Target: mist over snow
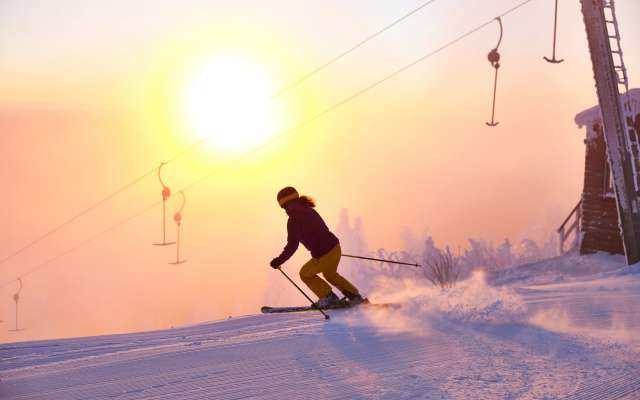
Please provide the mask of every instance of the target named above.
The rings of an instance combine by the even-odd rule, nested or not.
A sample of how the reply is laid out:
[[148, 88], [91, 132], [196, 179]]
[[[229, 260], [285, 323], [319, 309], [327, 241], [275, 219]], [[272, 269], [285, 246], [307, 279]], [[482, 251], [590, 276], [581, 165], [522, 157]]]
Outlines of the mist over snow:
[[[248, 316], [151, 332], [0, 345], [0, 393], [3, 399], [45, 399], [116, 398], [139, 399], [170, 398], [194, 399], [203, 398], [230, 399], [244, 398], [399, 399], [635, 399], [640, 391], [640, 266], [625, 267], [619, 258], [599, 254], [585, 257], [568, 255], [528, 264], [532, 276], [543, 274], [550, 278], [555, 264], [563, 277], [563, 281], [542, 283], [527, 278], [519, 266], [507, 284], [495, 286], [487, 281], [488, 273], [476, 268], [453, 288], [440, 290], [419, 277], [394, 276], [389, 270], [371, 283], [370, 296], [377, 302], [398, 302], [402, 308], [331, 310], [331, 321], [326, 321], [316, 312]], [[592, 275], [580, 271], [586, 265]]]
[[[247, 265], [248, 260], [268, 258], [270, 252], [238, 256], [243, 245], [222, 254], [203, 252], [189, 257], [210, 257], [215, 269], [203, 259], [203, 265], [185, 264], [183, 269], [159, 268], [155, 265], [132, 268], [127, 264], [110, 265], [106, 268], [96, 268], [74, 263], [50, 270], [40, 278], [27, 281], [21, 296], [20, 326], [24, 331], [8, 332], [14, 325], [15, 304], [11, 297], [18, 286], [7, 287], [0, 311], [6, 330], [0, 333], [0, 342], [20, 341], [161, 329], [257, 313], [261, 305], [304, 305], [306, 301], [279, 273], [275, 273], [266, 265]], [[344, 253], [369, 256], [423, 264], [450, 250], [460, 270], [460, 284], [451, 290], [438, 291], [425, 277], [426, 269], [345, 258], [341, 260], [340, 271], [351, 280], [374, 302], [401, 301], [407, 304], [404, 313], [409, 316], [433, 313], [458, 313], [461, 318], [515, 318], [517, 298], [507, 290], [494, 287], [523, 283], [539, 283], [569, 281], [579, 276], [618, 269], [621, 261], [619, 257], [591, 257], [557, 258], [557, 244], [553, 235], [541, 245], [530, 239], [507, 239], [496, 245], [482, 238], [469, 238], [466, 248], [450, 248], [425, 232], [419, 236], [405, 229], [400, 235], [403, 248], [375, 248], [366, 240], [366, 220], [351, 218], [345, 208], [334, 223], [327, 221], [340, 239]], [[301, 247], [284, 269], [299, 285], [298, 269], [310, 255]], [[273, 238], [269, 246], [271, 252], [279, 250], [282, 238]], [[232, 271], [221, 278], [215, 268]], [[221, 263], [233, 256], [234, 264]], [[235, 273], [242, 264], [246, 273]], [[116, 244], [104, 251], [116, 251]], [[164, 264], [163, 254], [158, 254], [159, 261]]]
[[[403, 249], [370, 249], [366, 240], [363, 220], [357, 217], [352, 222], [347, 209], [342, 209], [335, 232], [340, 239], [344, 253], [425, 265], [431, 260], [450, 251], [460, 274], [461, 279], [469, 278], [476, 270], [484, 271], [486, 280], [493, 281], [514, 266], [527, 264], [558, 256], [558, 242], [555, 234], [549, 234], [542, 245], [529, 238], [525, 237], [517, 241], [507, 238], [497, 245], [490, 241], [480, 238], [469, 238], [467, 247], [453, 249], [446, 245], [438, 245], [432, 236], [425, 233], [422, 238], [418, 238], [411, 232], [405, 229], [401, 234], [404, 244]], [[420, 282], [424, 280], [428, 269], [356, 259], [342, 258], [340, 267], [368, 290], [375, 289], [374, 282], [382, 277], [414, 280]]]

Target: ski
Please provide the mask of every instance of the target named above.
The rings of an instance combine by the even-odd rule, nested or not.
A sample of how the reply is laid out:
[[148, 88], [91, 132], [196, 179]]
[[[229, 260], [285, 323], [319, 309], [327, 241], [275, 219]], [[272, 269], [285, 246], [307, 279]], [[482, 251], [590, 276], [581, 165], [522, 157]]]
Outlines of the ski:
[[[298, 312], [313, 311], [317, 311], [317, 308], [312, 306], [303, 306], [281, 307], [276, 307], [264, 306], [260, 309], [262, 313], [285, 313]], [[350, 308], [350, 305], [338, 305], [336, 306], [322, 308], [322, 310], [326, 310], [341, 309]]]
[[[321, 309], [324, 310], [333, 310], [355, 308], [391, 308], [395, 309], [401, 307], [400, 304], [394, 303], [365, 303], [354, 306], [352, 306], [347, 303], [341, 303], [341, 304]], [[280, 307], [276, 307], [264, 306], [260, 309], [262, 313], [289, 313], [300, 312], [317, 311], [317, 308], [310, 306], [302, 306]]]

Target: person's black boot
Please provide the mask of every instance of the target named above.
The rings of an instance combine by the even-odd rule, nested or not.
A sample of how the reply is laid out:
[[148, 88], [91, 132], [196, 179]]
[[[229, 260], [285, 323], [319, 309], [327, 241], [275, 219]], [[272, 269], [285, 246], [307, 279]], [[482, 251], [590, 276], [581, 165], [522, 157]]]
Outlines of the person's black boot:
[[320, 299], [319, 300], [319, 301], [315, 303], [317, 307], [322, 309], [327, 308], [336, 307], [340, 305], [340, 299], [332, 292], [327, 296]]
[[365, 304], [369, 302], [368, 299], [364, 298], [358, 293], [355, 294], [350, 292], [344, 292], [345, 297], [347, 298], [350, 305], [353, 306], [361, 304]]

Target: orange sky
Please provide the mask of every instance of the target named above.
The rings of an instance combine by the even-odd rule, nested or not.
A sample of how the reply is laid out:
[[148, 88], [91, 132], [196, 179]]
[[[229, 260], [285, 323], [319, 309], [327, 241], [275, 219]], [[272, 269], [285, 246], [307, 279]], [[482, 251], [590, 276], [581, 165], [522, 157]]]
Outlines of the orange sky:
[[[561, 65], [546, 64], [541, 57], [550, 53], [553, 1], [537, 0], [505, 18], [497, 110], [498, 128], [487, 128], [493, 72], [485, 56], [497, 40], [497, 26], [492, 25], [301, 130], [286, 133], [279, 140], [188, 190], [184, 219], [184, 255], [190, 261], [179, 267], [167, 266], [174, 250], [153, 248], [150, 244], [160, 238], [159, 207], [55, 262], [25, 279], [22, 304], [25, 331], [14, 335], [3, 331], [13, 323], [13, 285], [0, 290], [0, 341], [7, 341], [156, 328], [255, 312], [274, 278], [266, 263], [281, 250], [285, 239], [285, 217], [273, 200], [278, 189], [291, 184], [316, 198], [321, 215], [334, 227], [342, 207], [362, 218], [370, 248], [400, 248], [402, 230], [432, 234], [438, 244], [464, 245], [468, 236], [493, 240], [548, 237], [580, 197], [583, 167], [583, 134], [573, 124], [573, 115], [595, 103], [595, 90], [578, 1], [560, 0], [559, 55], [567, 60]], [[0, 6], [0, 146], [4, 150], [0, 168], [4, 189], [0, 259], [195, 141], [179, 118], [179, 91], [194, 63], [220, 51], [248, 55], [264, 68], [276, 89], [296, 79], [422, 2], [353, 1], [207, 2], [100, 2], [67, 0], [46, 6], [36, 1], [9, 1]], [[440, 0], [277, 100], [285, 112], [285, 127], [301, 121], [512, 6], [518, 1]], [[153, 175], [1, 267], [1, 284], [160, 199], [160, 186]], [[166, 181], [174, 191], [205, 175], [230, 155], [205, 145], [165, 168]], [[624, 50], [632, 84], [640, 78], [640, 47], [631, 38], [640, 37], [640, 4], [633, 0], [617, 1]], [[302, 249], [286, 267], [293, 272], [309, 256]], [[169, 216], [177, 208], [176, 196], [169, 201]]]

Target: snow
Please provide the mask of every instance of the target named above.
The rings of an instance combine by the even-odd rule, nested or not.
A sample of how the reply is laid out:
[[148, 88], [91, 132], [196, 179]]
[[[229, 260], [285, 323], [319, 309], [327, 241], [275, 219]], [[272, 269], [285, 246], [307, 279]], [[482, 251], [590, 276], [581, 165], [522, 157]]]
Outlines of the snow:
[[[601, 123], [602, 119], [599, 105], [596, 105], [577, 114], [574, 120], [577, 126], [581, 128], [584, 126], [590, 127], [597, 123]], [[640, 112], [640, 88], [629, 89], [629, 91], [627, 94], [632, 110], [636, 112]], [[626, 96], [624, 96], [623, 101], [626, 102]]]
[[[599, 105], [596, 105], [577, 114], [574, 119], [577, 126], [581, 128], [586, 126], [587, 130], [586, 135], [586, 139], [587, 143], [595, 140], [598, 134], [594, 127], [598, 125], [602, 124], [602, 117]], [[622, 96], [622, 100], [623, 104], [629, 104], [631, 117], [633, 118], [640, 113], [640, 88], [629, 89], [628, 93]]]
[[477, 271], [453, 289], [442, 291], [415, 279], [382, 279], [370, 296], [377, 301], [399, 301], [404, 305], [400, 310], [378, 309], [334, 310], [328, 323], [317, 313], [254, 315], [161, 331], [0, 345], [0, 399], [10, 399], [404, 399], [640, 399], [640, 266], [623, 267], [621, 258], [598, 254], [586, 257], [566, 256], [489, 273]]
[[572, 254], [541, 261], [517, 265], [513, 267], [491, 273], [488, 280], [492, 285], [521, 284], [539, 284], [568, 281], [572, 281], [584, 278], [592, 277], [596, 274], [613, 271], [620, 271], [621, 267], [625, 262], [624, 257], [620, 255], [616, 256], [600, 253], [584, 256]]

